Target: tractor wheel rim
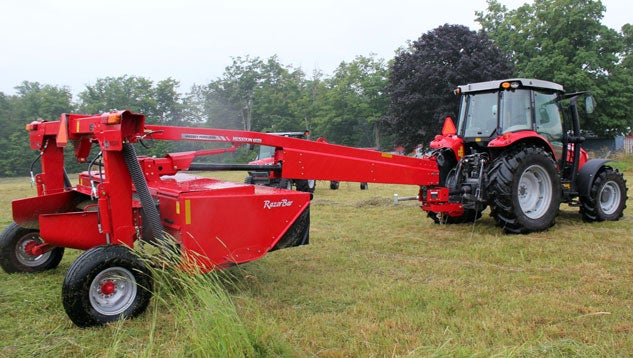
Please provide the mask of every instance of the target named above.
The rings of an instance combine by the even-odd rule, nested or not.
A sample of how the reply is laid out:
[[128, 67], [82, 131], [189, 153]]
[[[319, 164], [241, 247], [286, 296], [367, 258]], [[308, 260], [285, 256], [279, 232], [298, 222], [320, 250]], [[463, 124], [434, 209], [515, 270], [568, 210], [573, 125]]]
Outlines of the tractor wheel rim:
[[612, 214], [617, 211], [620, 203], [620, 196], [621, 194], [619, 186], [614, 182], [610, 181], [605, 184], [601, 189], [599, 195], [599, 203], [601, 211], [605, 214], [608, 215]]
[[32, 255], [30, 252], [29, 247], [34, 245], [38, 245], [43, 242], [37, 233], [29, 233], [18, 240], [17, 244], [15, 247], [15, 252], [17, 261], [22, 265], [29, 267], [36, 267], [40, 265], [50, 257], [51, 251], [47, 252], [40, 255]]
[[137, 288], [136, 281], [133, 274], [127, 269], [120, 267], [111, 267], [99, 273], [93, 280], [90, 286], [89, 298], [92, 306], [95, 310], [101, 314], [109, 316], [118, 315], [126, 311], [134, 302], [137, 292]]
[[537, 219], [543, 216], [549, 208], [552, 198], [552, 185], [550, 177], [546, 170], [542, 166], [536, 165], [532, 165], [525, 170], [521, 175], [518, 185], [518, 201], [521, 209], [524, 215], [531, 219]]

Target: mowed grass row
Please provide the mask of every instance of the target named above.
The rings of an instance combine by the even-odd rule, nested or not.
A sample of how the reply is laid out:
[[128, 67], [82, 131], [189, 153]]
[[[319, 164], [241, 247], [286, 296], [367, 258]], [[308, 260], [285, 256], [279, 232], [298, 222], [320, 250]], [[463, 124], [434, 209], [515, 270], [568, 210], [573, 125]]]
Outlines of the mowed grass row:
[[[556, 225], [546, 232], [527, 235], [504, 235], [485, 211], [483, 219], [472, 225], [434, 225], [412, 201], [393, 206], [393, 194], [416, 195], [417, 187], [369, 184], [369, 190], [361, 191], [357, 183], [342, 183], [339, 190], [331, 191], [327, 182], [319, 182], [311, 210], [311, 245], [268, 253], [263, 259], [210, 275], [194, 277], [170, 271], [157, 273], [157, 292], [146, 314], [137, 319], [91, 329], [77, 329], [65, 315], [61, 301], [61, 284], [67, 269], [80, 252], [69, 249], [58, 269], [38, 274], [0, 274], [0, 356], [48, 356], [71, 355], [102, 356], [136, 355], [145, 356], [167, 355], [322, 356], [401, 356], [405, 355], [510, 356], [627, 355], [633, 353], [633, 233], [633, 201], [629, 205], [622, 220], [615, 222], [583, 224], [577, 209], [563, 206]], [[11, 221], [10, 200], [36, 194], [25, 179], [0, 179], [0, 224], [4, 227]], [[242, 173], [221, 173], [213, 175], [241, 182]], [[633, 182], [633, 169], [624, 169], [629, 188]]]

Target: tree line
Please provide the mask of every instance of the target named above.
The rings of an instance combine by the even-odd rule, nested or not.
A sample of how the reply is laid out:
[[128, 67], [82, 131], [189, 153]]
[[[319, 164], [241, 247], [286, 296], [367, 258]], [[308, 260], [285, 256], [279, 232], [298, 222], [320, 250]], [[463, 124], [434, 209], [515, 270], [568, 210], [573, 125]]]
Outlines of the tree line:
[[[91, 114], [124, 109], [146, 114], [148, 123], [266, 131], [301, 131], [309, 129], [314, 137], [322, 136], [332, 143], [389, 150], [398, 144], [410, 149], [419, 144], [427, 144], [439, 130], [444, 117], [457, 114], [459, 103], [452, 91], [457, 85], [509, 77], [534, 77], [563, 84], [567, 92], [591, 90], [599, 104], [596, 116], [582, 126], [598, 134], [630, 133], [633, 122], [633, 26], [627, 23], [619, 32], [600, 23], [606, 7], [598, 0], [536, 0], [511, 11], [495, 0], [488, 0], [487, 9], [474, 14], [482, 29], [476, 32], [462, 25], [442, 25], [428, 32], [397, 50], [394, 58], [386, 60], [373, 55], [359, 56], [348, 62], [342, 62], [330, 76], [317, 70], [307, 74], [300, 68], [280, 63], [278, 57], [263, 58], [248, 56], [232, 58], [221, 77], [206, 84], [196, 84], [187, 92], [182, 92], [177, 79], [169, 78], [157, 82], [133, 75], [100, 78], [73, 97], [69, 88], [26, 81], [16, 86], [14, 95], [0, 94], [0, 123], [3, 129], [0, 133], [0, 176], [26, 176], [37, 155], [30, 149], [24, 125], [36, 119], [56, 120], [61, 113], [82, 113]], [[184, 144], [157, 144], [147, 153], [163, 155], [165, 150], [180, 150]], [[67, 164], [69, 171], [86, 170], [70, 160]], [[245, 160], [249, 153], [240, 153], [238, 160]]]

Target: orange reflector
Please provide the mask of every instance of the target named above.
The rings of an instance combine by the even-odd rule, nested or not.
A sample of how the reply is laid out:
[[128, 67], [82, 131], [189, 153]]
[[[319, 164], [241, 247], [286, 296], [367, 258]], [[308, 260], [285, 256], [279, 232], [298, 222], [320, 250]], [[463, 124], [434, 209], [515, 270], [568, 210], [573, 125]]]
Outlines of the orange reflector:
[[446, 117], [442, 130], [442, 135], [454, 135], [458, 132], [455, 126], [451, 117]]
[[509, 89], [511, 85], [510, 84], [509, 82], [503, 82], [501, 85], [502, 88], [505, 89]]
[[62, 148], [66, 146], [68, 142], [68, 119], [67, 115], [64, 113], [60, 115], [60, 121], [59, 128], [56, 139], [56, 143], [58, 147]]
[[120, 124], [121, 122], [121, 114], [117, 113], [115, 114], [110, 114], [107, 118], [107, 124]]

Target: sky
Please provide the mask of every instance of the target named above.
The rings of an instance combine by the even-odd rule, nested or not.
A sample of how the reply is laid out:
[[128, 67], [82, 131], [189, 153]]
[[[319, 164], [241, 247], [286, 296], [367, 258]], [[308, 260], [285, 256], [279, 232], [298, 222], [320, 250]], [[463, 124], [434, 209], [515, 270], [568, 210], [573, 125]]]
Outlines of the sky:
[[[15, 94], [14, 87], [25, 81], [68, 87], [75, 94], [100, 78], [128, 75], [145, 77], [157, 82], [170, 77], [180, 82], [180, 91], [187, 92], [193, 84], [205, 84], [222, 76], [232, 57], [257, 56], [264, 59], [276, 54], [281, 64], [300, 68], [308, 75], [317, 69], [329, 76], [342, 61], [351, 61], [357, 56], [374, 54], [386, 60], [393, 58], [396, 50], [442, 24], [461, 24], [478, 31], [474, 12], [486, 10], [486, 0], [439, 1], [433, 0], [127, 0], [1, 0], [0, 5], [0, 92]], [[633, 23], [633, 4], [628, 0], [601, 0], [607, 9], [602, 23], [618, 31], [624, 23]], [[510, 10], [521, 5], [527, 0], [501, 0]]]

